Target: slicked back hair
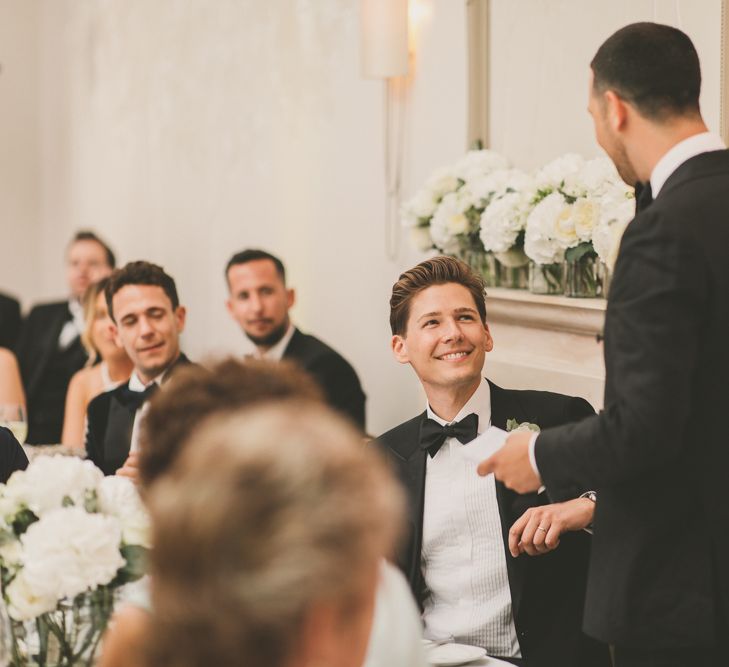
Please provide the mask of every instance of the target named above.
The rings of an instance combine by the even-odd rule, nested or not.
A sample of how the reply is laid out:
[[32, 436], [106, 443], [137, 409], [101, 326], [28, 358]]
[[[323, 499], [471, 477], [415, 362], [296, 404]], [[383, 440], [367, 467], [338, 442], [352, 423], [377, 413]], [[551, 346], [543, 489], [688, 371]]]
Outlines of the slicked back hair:
[[483, 278], [462, 261], [450, 256], [437, 256], [424, 261], [407, 271], [401, 274], [398, 280], [393, 286], [390, 301], [390, 323], [392, 334], [404, 336], [406, 333], [411, 303], [414, 297], [426, 288], [436, 285], [455, 283], [464, 286], [472, 295], [482, 323], [486, 324], [485, 290], [486, 286]]
[[673, 117], [698, 115], [701, 75], [698, 55], [689, 37], [681, 31], [670, 26], [647, 22], [631, 24], [617, 31], [601, 45], [591, 63], [593, 74], [593, 89], [597, 94], [611, 89], [636, 108], [642, 116], [654, 121], [661, 122]]
[[263, 250], [257, 249], [246, 249], [235, 254], [228, 262], [226, 266], [225, 273], [226, 281], [230, 268], [233, 266], [247, 263], [252, 261], [263, 260], [268, 260], [273, 262], [277, 273], [281, 278], [282, 282], [286, 285], [286, 272], [283, 262], [277, 257]]

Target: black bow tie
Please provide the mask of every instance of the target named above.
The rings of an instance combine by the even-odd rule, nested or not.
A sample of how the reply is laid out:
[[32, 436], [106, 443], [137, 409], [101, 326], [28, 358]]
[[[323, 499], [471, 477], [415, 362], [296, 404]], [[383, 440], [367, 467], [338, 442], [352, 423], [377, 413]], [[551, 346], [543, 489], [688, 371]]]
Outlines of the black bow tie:
[[130, 410], [135, 411], [137, 410], [159, 390], [159, 386], [156, 382], [152, 382], [142, 391], [135, 391], [131, 389], [126, 384], [122, 389], [120, 396], [122, 401]]
[[653, 201], [651, 183], [649, 181], [644, 183], [640, 182], [636, 183], [635, 189], [636, 199], [636, 214], [642, 211], [650, 205]]
[[447, 438], [454, 437], [459, 440], [462, 444], [466, 444], [477, 437], [478, 419], [478, 415], [473, 412], [460, 421], [444, 426], [433, 420], [428, 418], [421, 422], [420, 433], [420, 448], [427, 450], [432, 459], [439, 450]]

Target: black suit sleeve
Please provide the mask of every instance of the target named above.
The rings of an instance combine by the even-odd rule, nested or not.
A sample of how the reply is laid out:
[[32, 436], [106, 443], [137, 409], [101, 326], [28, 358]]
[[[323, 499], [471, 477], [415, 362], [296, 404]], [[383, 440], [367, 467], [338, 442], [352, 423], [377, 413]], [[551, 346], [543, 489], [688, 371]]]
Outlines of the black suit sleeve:
[[365, 429], [365, 397], [358, 378], [351, 366], [338, 354], [319, 355], [307, 368], [325, 392], [327, 401], [329, 405], [347, 416], [358, 426], [363, 430]]
[[6, 483], [12, 473], [18, 470], [25, 470], [29, 464], [28, 459], [22, 447], [10, 430], [4, 427], [0, 427], [0, 482]]
[[17, 300], [0, 295], [0, 347], [5, 347], [9, 349], [14, 349], [20, 332], [21, 322], [20, 304]]
[[93, 462], [97, 467], [101, 468], [103, 461], [103, 453], [101, 447], [102, 434], [99, 423], [106, 411], [103, 409], [106, 405], [103, 399], [104, 393], [91, 401], [87, 409], [87, 423], [85, 441], [85, 446], [87, 458]]
[[[680, 238], [671, 221], [661, 220], [649, 209], [628, 226], [624, 236], [612, 286], [606, 322], [606, 358], [607, 380], [606, 394], [612, 397], [602, 414], [572, 425], [547, 430], [539, 436], [535, 453], [538, 467], [548, 490], [576, 484], [594, 488], [607, 484], [620, 483], [639, 476], [648, 469], [677, 459], [688, 424], [693, 379], [708, 288], [707, 266], [696, 243], [688, 243], [688, 234]], [[620, 381], [619, 387], [610, 385], [617, 377]]]

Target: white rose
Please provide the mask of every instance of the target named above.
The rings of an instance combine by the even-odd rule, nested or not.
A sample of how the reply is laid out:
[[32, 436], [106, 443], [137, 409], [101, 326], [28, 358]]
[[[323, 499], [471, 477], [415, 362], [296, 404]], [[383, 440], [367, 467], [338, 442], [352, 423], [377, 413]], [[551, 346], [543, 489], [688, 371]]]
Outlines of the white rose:
[[17, 565], [21, 562], [22, 552], [21, 542], [17, 539], [6, 539], [0, 546], [0, 559], [5, 567], [13, 567]]
[[423, 188], [418, 192], [407, 202], [403, 206], [401, 210], [403, 224], [408, 227], [416, 226], [420, 224], [421, 220], [426, 220], [430, 218], [435, 210], [437, 203], [432, 191], [427, 188]]
[[150, 524], [148, 514], [140, 498], [134, 483], [126, 477], [116, 476], [107, 476], [101, 482], [98, 488], [98, 496], [99, 508], [104, 514], [116, 517], [121, 522], [123, 540], [125, 544], [150, 547]]
[[125, 562], [120, 552], [122, 529], [118, 518], [91, 513], [76, 507], [67, 507], [48, 511], [21, 536], [23, 580], [32, 598], [46, 600], [53, 598], [73, 597], [85, 591], [110, 582]]
[[432, 238], [436, 246], [442, 251], [448, 253], [454, 252], [458, 247], [457, 235], [468, 231], [468, 220], [464, 214], [463, 203], [456, 193], [450, 193], [445, 196], [439, 205], [432, 219], [430, 230]]
[[600, 204], [596, 200], [589, 198], [580, 198], [572, 205], [572, 217], [574, 225], [574, 229], [579, 241], [591, 241], [593, 230], [599, 218], [600, 210]]
[[557, 263], [564, 259], [564, 247], [554, 236], [557, 218], [565, 215], [565, 208], [569, 212], [568, 206], [563, 196], [557, 192], [553, 192], [538, 203], [530, 213], [526, 223], [525, 244], [525, 251], [528, 257], [536, 263], [542, 265]]
[[58, 599], [53, 596], [39, 596], [28, 584], [22, 571], [21, 571], [6, 588], [5, 593], [8, 601], [8, 605], [7, 609], [10, 616], [14, 619], [20, 621], [30, 620], [42, 614], [55, 609]]
[[432, 196], [436, 202], [440, 201], [444, 195], [454, 191], [459, 187], [459, 181], [450, 168], [442, 168], [433, 173], [426, 183], [426, 188], [431, 192]]
[[63, 500], [68, 497], [75, 505], [82, 505], [87, 491], [96, 489], [104, 474], [90, 462], [75, 457], [55, 455], [53, 456], [40, 456], [34, 459], [25, 471], [17, 471], [10, 477], [3, 494], [7, 502], [19, 505], [24, 504], [39, 517], [45, 512], [62, 506]]

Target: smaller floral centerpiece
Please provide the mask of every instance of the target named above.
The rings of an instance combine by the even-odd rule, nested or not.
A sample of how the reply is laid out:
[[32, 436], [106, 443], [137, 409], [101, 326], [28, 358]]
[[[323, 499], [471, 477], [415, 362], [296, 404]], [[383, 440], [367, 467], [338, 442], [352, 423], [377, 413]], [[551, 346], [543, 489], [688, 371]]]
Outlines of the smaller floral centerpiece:
[[144, 558], [149, 547], [149, 520], [132, 482], [123, 477], [105, 477], [91, 462], [72, 457], [55, 455], [36, 457], [26, 470], [15, 472], [6, 485], [0, 485], [0, 573], [11, 642], [10, 664], [15, 666], [64, 667], [92, 665], [104, 630], [113, 610], [116, 589], [143, 576]]

